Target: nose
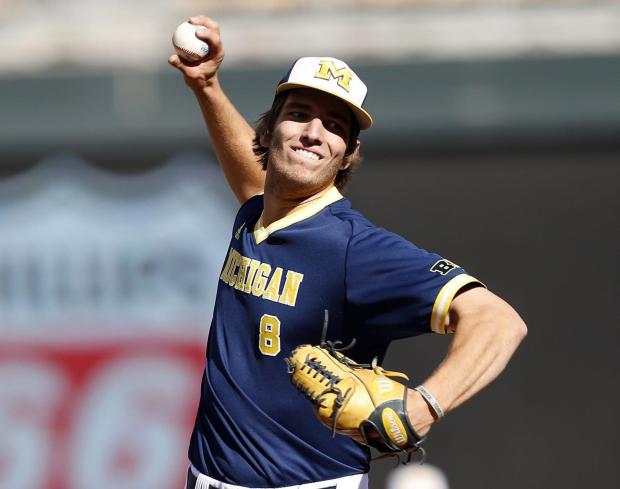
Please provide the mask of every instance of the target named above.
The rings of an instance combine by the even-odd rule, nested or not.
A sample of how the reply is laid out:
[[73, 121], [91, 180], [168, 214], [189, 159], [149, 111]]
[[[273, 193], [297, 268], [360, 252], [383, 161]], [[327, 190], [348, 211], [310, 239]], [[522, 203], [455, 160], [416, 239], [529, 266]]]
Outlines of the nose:
[[321, 119], [316, 117], [307, 122], [304, 128], [302, 135], [302, 140], [307, 143], [311, 145], [320, 145], [323, 140], [323, 134], [324, 128]]

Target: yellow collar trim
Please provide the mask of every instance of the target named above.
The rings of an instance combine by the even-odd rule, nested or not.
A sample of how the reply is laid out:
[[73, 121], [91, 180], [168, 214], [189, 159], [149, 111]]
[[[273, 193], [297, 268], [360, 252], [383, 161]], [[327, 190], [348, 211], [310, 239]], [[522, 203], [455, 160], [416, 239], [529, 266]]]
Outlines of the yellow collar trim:
[[263, 227], [263, 212], [261, 215], [254, 228], [254, 235], [256, 243], [259, 244], [270, 236], [274, 232], [281, 229], [304, 220], [316, 214], [329, 205], [343, 198], [336, 187], [332, 187], [323, 195], [318, 199], [299, 210], [276, 221], [275, 221], [266, 228]]

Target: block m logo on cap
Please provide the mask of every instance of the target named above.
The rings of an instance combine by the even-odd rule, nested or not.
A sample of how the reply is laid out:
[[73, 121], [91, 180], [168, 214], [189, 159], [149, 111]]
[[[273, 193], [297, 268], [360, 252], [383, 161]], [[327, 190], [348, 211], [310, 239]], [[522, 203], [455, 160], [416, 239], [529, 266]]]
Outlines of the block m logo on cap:
[[314, 77], [326, 80], [333, 78], [337, 80], [338, 85], [348, 92], [350, 91], [350, 83], [354, 73], [346, 66], [338, 69], [332, 60], [323, 60], [325, 59], [319, 61], [320, 68], [314, 75]]

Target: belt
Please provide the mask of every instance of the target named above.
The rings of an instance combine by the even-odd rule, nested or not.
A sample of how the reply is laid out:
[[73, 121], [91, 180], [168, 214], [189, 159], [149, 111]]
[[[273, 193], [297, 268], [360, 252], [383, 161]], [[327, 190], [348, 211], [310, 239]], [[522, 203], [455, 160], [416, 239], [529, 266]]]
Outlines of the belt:
[[[360, 475], [349, 476], [327, 481], [310, 483], [303, 484], [273, 489], [367, 489], [367, 474], [358, 474]], [[258, 488], [246, 488], [241, 486], [225, 483], [209, 477], [201, 473], [190, 464], [187, 475], [186, 489], [260, 489]]]

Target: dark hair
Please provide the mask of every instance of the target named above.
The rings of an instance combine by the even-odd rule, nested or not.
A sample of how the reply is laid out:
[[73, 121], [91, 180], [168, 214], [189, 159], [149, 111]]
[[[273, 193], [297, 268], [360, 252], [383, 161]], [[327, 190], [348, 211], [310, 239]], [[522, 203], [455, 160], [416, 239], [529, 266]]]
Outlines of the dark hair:
[[[256, 122], [255, 135], [253, 146], [253, 150], [259, 162], [265, 171], [268, 163], [268, 148], [261, 145], [260, 140], [262, 137], [271, 133], [275, 127], [275, 123], [286, 101], [287, 97], [291, 90], [287, 90], [275, 96], [271, 109], [261, 114]], [[351, 111], [351, 118], [352, 124], [344, 160], [350, 164], [346, 169], [338, 171], [335, 180], [335, 185], [338, 190], [342, 191], [352, 176], [354, 171], [358, 168], [361, 163], [362, 158], [357, 147], [357, 141], [360, 130], [359, 123]]]

